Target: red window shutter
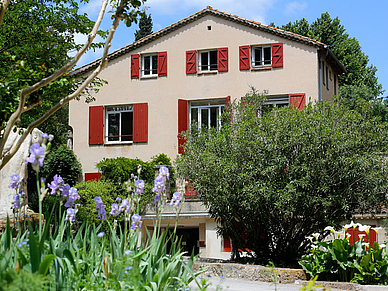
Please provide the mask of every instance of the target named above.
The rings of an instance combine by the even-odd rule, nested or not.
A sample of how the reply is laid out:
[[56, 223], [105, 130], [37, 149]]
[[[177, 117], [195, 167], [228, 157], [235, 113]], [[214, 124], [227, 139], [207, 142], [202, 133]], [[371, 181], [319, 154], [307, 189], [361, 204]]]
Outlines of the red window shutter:
[[249, 52], [250, 48], [249, 45], [245, 45], [247, 46], [240, 46], [239, 49], [239, 66], [240, 70], [246, 70], [250, 69], [250, 63]]
[[231, 242], [230, 238], [225, 238], [224, 236], [223, 240], [224, 244], [223, 242], [223, 252], [229, 252], [233, 251], [231, 249]]
[[167, 52], [159, 52], [158, 55], [158, 76], [167, 76]]
[[83, 180], [88, 181], [94, 181], [92, 180], [98, 181], [101, 177], [101, 173], [85, 173], [85, 179]]
[[272, 67], [276, 68], [277, 67], [283, 67], [283, 43], [272, 43], [271, 48], [272, 46]]
[[104, 107], [102, 106], [90, 106], [89, 109], [89, 145], [103, 144], [103, 128], [104, 122], [103, 118], [104, 112]]
[[186, 131], [187, 131], [188, 127], [188, 102], [187, 100], [179, 99], [178, 102], [178, 153], [183, 154], [184, 152], [183, 146], [186, 141], [181, 135], [181, 132]]
[[134, 79], [139, 78], [139, 58], [140, 58], [139, 54], [135, 54], [131, 55], [131, 79]]
[[146, 103], [139, 103], [133, 105], [133, 142], [147, 142], [148, 140], [148, 104]]
[[218, 51], [218, 71], [221, 72], [227, 72], [228, 70], [228, 48], [219, 48]]
[[185, 187], [185, 196], [186, 198], [193, 197], [197, 197], [198, 195], [197, 191], [194, 190], [194, 186], [191, 182], [187, 181], [186, 180]]
[[230, 106], [231, 102], [231, 96], [227, 96], [226, 99], [226, 105], [227, 107]]
[[289, 94], [289, 104], [291, 105], [291, 109], [292, 108], [296, 107], [298, 110], [303, 110], [305, 106], [305, 93], [301, 93], [299, 94]]
[[[370, 243], [367, 233], [364, 231], [360, 231], [358, 227], [356, 227], [353, 231], [353, 228], [348, 229], [346, 233], [350, 235], [349, 239], [349, 243], [351, 246], [356, 242], [360, 240], [359, 234], [360, 235], [365, 235], [361, 238], [365, 241], [364, 242], [368, 243], [373, 246], [374, 242], [377, 241], [377, 235], [375, 230], [371, 229], [370, 230], [369, 235], [370, 239]], [[376, 226], [371, 226], [374, 227]]]
[[186, 74], [192, 74], [197, 72], [196, 66], [197, 68], [196, 61], [196, 51], [194, 50], [190, 51], [186, 51]]

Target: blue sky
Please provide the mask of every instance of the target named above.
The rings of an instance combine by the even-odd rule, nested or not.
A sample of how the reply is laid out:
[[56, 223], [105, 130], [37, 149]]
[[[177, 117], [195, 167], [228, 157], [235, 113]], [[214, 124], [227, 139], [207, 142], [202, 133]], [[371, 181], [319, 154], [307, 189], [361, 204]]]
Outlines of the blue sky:
[[[242, 1], [230, 0], [148, 0], [144, 5], [148, 7], [147, 13], [152, 15], [154, 32], [182, 19], [210, 5], [214, 8], [222, 11], [267, 24], [273, 22], [279, 26], [305, 17], [310, 23], [317, 19], [323, 13], [328, 11], [332, 18], [338, 17], [349, 35], [356, 38], [359, 42], [365, 54], [369, 56], [369, 62], [377, 67], [378, 82], [382, 84], [385, 91], [383, 96], [388, 96], [388, 57], [383, 55], [388, 44], [388, 23], [386, 19], [386, 11], [388, 11], [388, 1], [382, 0], [376, 0], [369, 2], [358, 0], [327, 0], [323, 1], [311, 0], [307, 1], [279, 0], [246, 0]], [[134, 41], [134, 31], [139, 28], [135, 23], [129, 28], [121, 22], [112, 42], [111, 52]], [[96, 19], [101, 0], [90, 0], [89, 4], [81, 8], [81, 12], [88, 14], [91, 19]], [[81, 60], [80, 65], [93, 61], [101, 56], [101, 51], [87, 53]], [[110, 18], [107, 14], [102, 25], [102, 29], [108, 29], [110, 25]]]

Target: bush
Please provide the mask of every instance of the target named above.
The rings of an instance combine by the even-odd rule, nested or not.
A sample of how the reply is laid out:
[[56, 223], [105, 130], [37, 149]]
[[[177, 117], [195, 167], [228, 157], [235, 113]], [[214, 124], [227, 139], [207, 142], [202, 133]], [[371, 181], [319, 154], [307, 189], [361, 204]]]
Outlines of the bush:
[[113, 225], [115, 219], [119, 221], [123, 221], [123, 216], [121, 215], [117, 216], [114, 218], [110, 215], [107, 214], [110, 212], [110, 207], [115, 201], [116, 197], [120, 196], [124, 196], [125, 192], [124, 188], [112, 182], [100, 180], [101, 181], [89, 181], [78, 184], [74, 187], [79, 191], [77, 191], [80, 196], [78, 203], [83, 207], [79, 207], [76, 216], [76, 223], [80, 226], [83, 222], [87, 222], [93, 224], [98, 224], [100, 221], [97, 219], [98, 215], [95, 204], [94, 199], [96, 196], [100, 196], [106, 208], [107, 215], [107, 220]]
[[228, 119], [220, 130], [203, 130], [199, 132], [194, 126], [186, 136], [185, 153], [177, 158], [177, 166], [179, 175], [193, 182], [195, 190], [202, 196], [211, 216], [216, 219], [220, 226], [218, 230], [220, 235], [232, 239], [234, 250], [242, 249], [251, 250], [256, 262], [264, 264], [270, 260], [279, 265], [297, 265], [297, 260], [309, 249], [309, 244], [303, 239], [311, 233], [320, 232], [328, 225], [339, 226], [342, 221], [347, 220], [356, 212], [361, 213], [365, 211], [380, 211], [379, 206], [386, 205], [388, 188], [388, 166], [382, 152], [386, 151], [388, 143], [387, 132], [387, 125], [371, 117], [371, 109], [367, 107], [359, 112], [349, 110], [340, 103], [328, 103], [308, 104], [303, 111], [294, 110], [287, 106], [267, 113], [261, 111], [262, 118], [257, 118], [257, 111], [262, 109], [260, 97], [254, 93], [245, 99], [243, 104], [234, 104], [229, 110], [225, 110]]

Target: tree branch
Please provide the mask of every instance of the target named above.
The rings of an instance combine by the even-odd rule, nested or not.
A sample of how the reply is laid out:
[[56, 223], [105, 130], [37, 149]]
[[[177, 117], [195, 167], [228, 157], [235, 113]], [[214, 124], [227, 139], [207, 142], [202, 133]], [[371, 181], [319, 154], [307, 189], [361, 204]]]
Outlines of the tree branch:
[[0, 0], [0, 26], [2, 22], [6, 11], [9, 5], [10, 1], [11, 0]]
[[[96, 35], [106, 9], [109, 0], [104, 0], [97, 20], [92, 31], [89, 35], [87, 41], [83, 47], [71, 61], [60, 69], [55, 72], [50, 76], [31, 86], [22, 90], [20, 101], [18, 108], [11, 116], [4, 131], [4, 132], [0, 146], [0, 151], [2, 154], [2, 158], [0, 161], [0, 171], [16, 153], [23, 142], [32, 131], [33, 129], [41, 124], [53, 114], [67, 103], [77, 97], [107, 65], [108, 61], [107, 57], [113, 36], [119, 24], [123, 17], [118, 14], [113, 14], [114, 19], [111, 26], [109, 34], [105, 43], [100, 65], [93, 72], [73, 93], [62, 99], [42, 116], [38, 119], [31, 123], [29, 125], [17, 142], [13, 144], [11, 148], [7, 153], [3, 154], [4, 146], [14, 125], [22, 113], [31, 109], [36, 104], [29, 107], [24, 107], [27, 96], [43, 87], [69, 71], [73, 67], [74, 67], [82, 55], [87, 51]], [[122, 0], [117, 10], [121, 9], [126, 1]]]

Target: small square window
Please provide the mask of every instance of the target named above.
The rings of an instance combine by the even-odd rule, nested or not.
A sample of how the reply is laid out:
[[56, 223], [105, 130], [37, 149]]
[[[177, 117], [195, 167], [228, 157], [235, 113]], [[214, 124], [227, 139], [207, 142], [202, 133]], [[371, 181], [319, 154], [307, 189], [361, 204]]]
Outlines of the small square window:
[[270, 66], [272, 62], [271, 53], [271, 46], [258, 46], [256, 47], [252, 47], [252, 67], [259, 67], [266, 66]]
[[133, 108], [131, 104], [126, 106], [117, 106], [107, 107], [106, 112], [106, 142], [108, 143], [125, 142], [129, 142], [133, 141]]
[[157, 54], [153, 54], [151, 55], [143, 55], [142, 58], [142, 77], [158, 76], [158, 56]]
[[199, 71], [202, 72], [217, 71], [218, 69], [218, 57], [217, 50], [212, 50], [210, 51], [204, 51], [199, 53]]

